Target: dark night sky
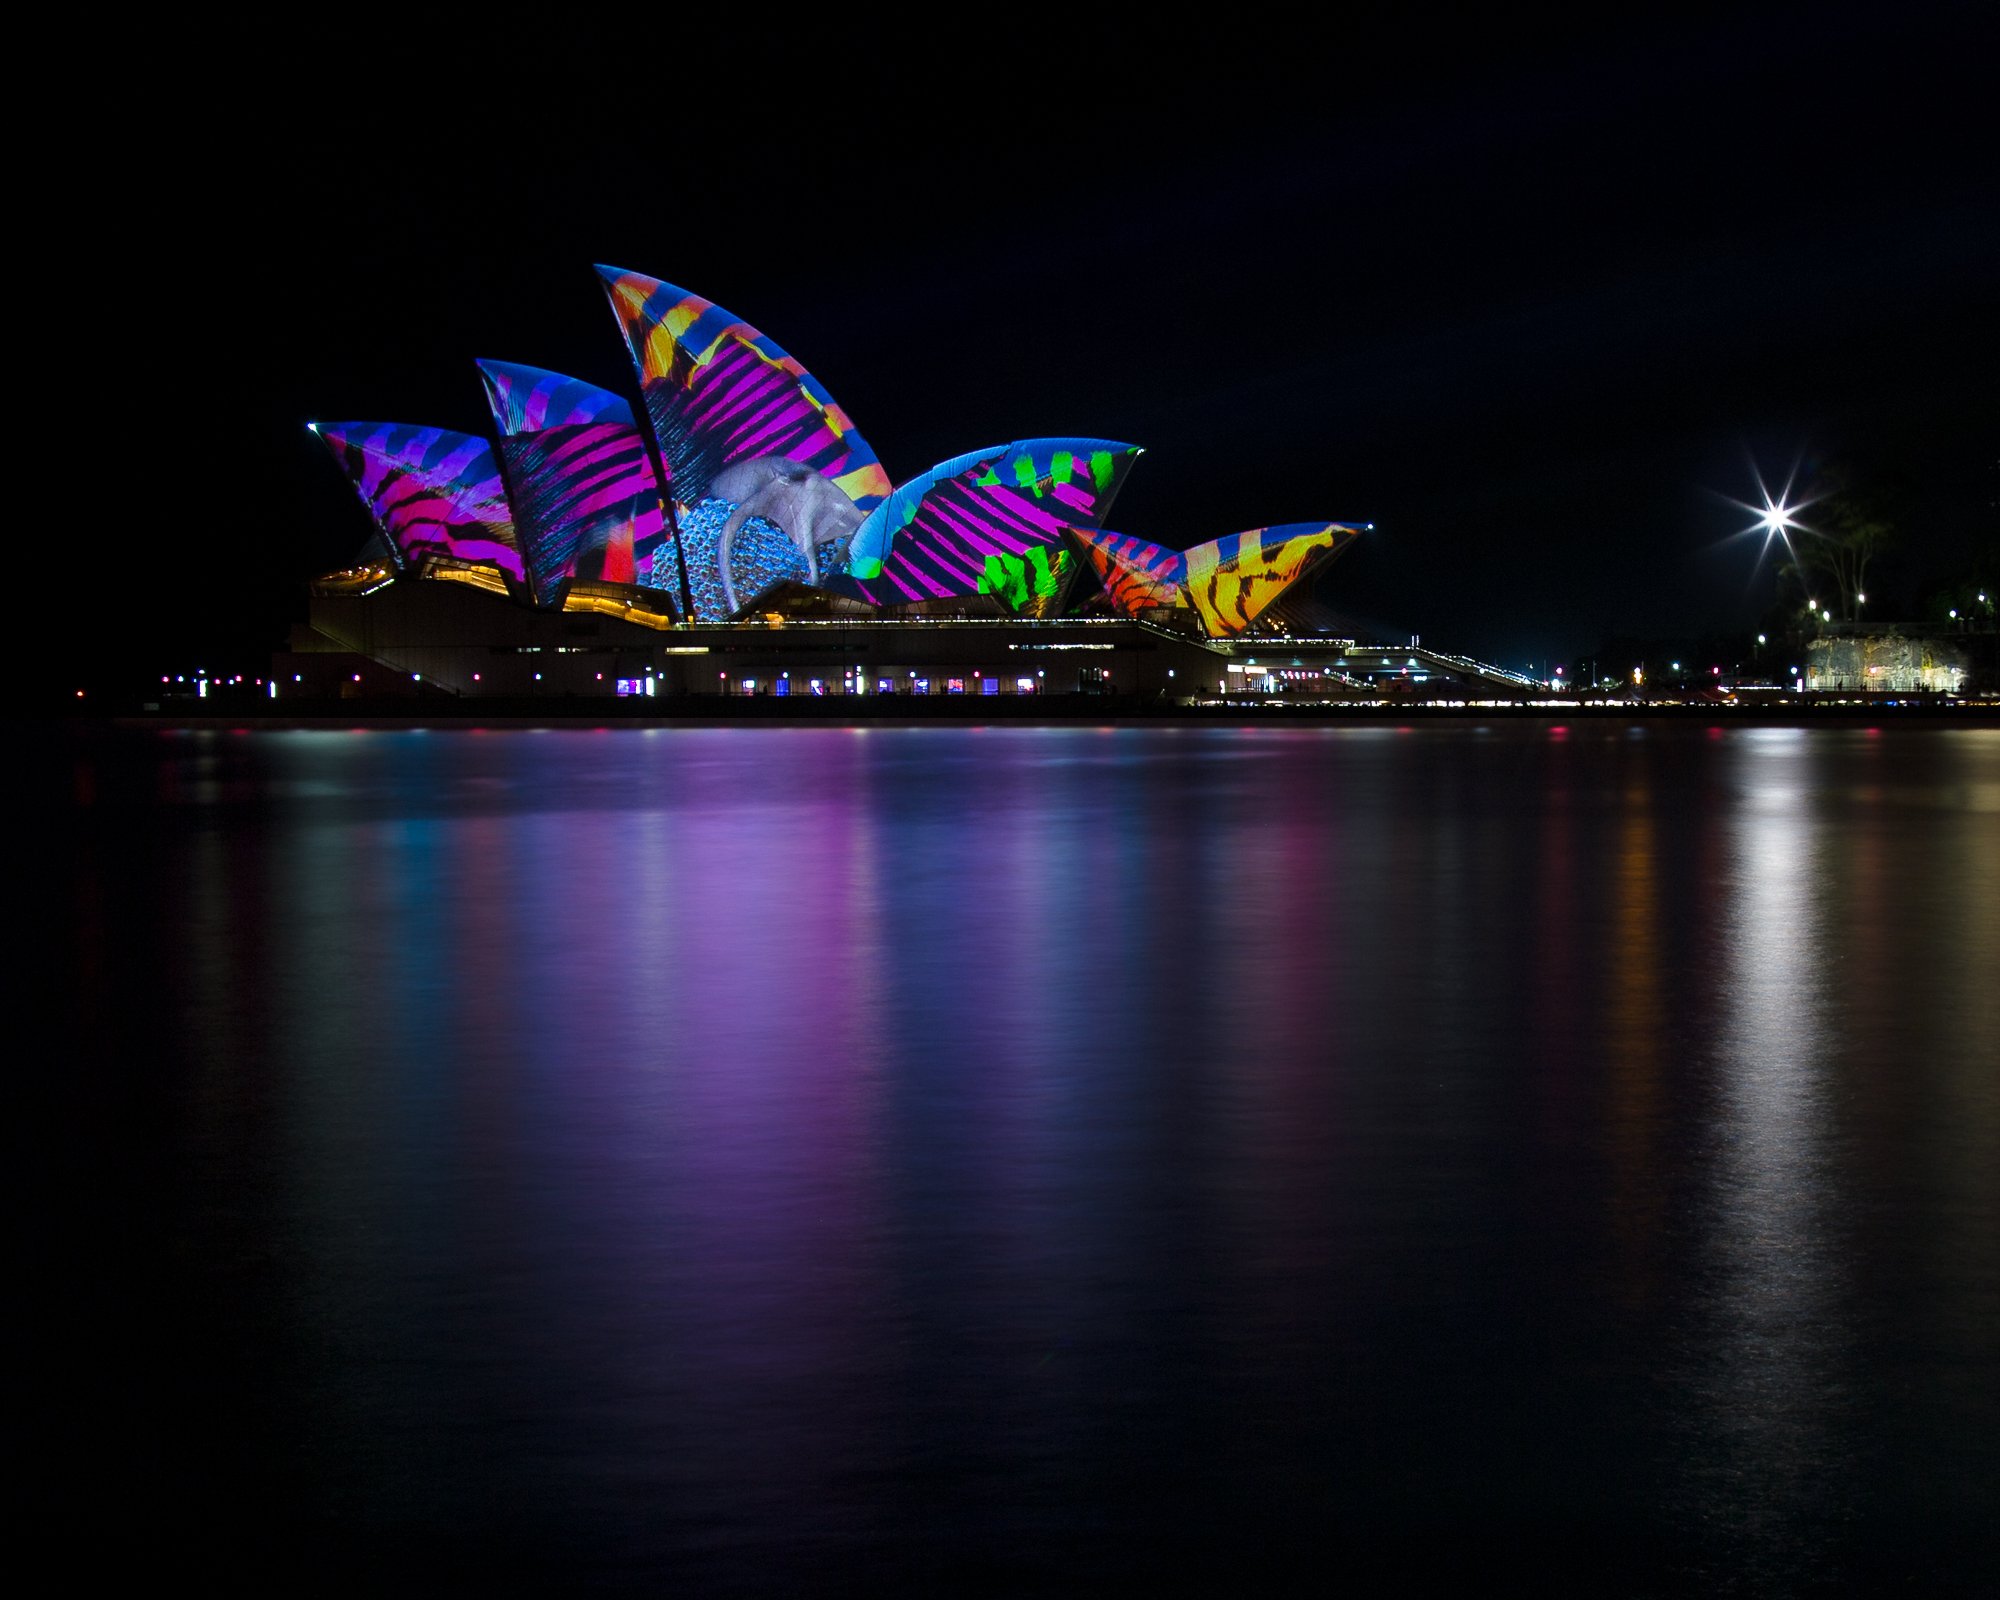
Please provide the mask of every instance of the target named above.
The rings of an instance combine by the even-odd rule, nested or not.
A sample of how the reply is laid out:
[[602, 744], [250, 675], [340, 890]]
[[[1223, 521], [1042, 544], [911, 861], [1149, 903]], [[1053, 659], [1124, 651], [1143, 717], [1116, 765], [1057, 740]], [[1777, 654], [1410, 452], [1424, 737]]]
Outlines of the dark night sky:
[[[486, 429], [474, 356], [543, 364], [629, 391], [630, 371], [590, 264], [630, 266], [705, 293], [776, 337], [828, 384], [899, 481], [958, 449], [1039, 433], [1099, 433], [1148, 447], [1111, 518], [1116, 528], [1177, 545], [1262, 523], [1332, 517], [1378, 524], [1321, 582], [1322, 599], [1352, 616], [1506, 662], [1569, 653], [1612, 631], [1681, 632], [1749, 623], [1771, 593], [1738, 529], [1753, 457], [1771, 472], [1834, 451], [1908, 482], [1908, 587], [1961, 562], [1995, 527], [2000, 241], [1991, 150], [1993, 30], [1978, 7], [1906, 6], [1555, 28], [1496, 21], [1470, 31], [1441, 11], [1380, 31], [1328, 14], [1327, 34], [1183, 35], [1009, 19], [872, 56], [855, 28], [772, 40], [685, 15], [653, 46], [583, 11], [574, 37], [493, 24], [479, 42], [373, 48], [359, 14], [338, 30], [248, 43], [227, 73], [157, 73], [134, 109], [142, 137], [81, 160], [75, 238], [163, 292], [141, 360], [220, 427], [149, 394], [144, 410], [179, 489], [152, 497], [149, 514], [213, 574], [185, 603], [136, 626], [133, 648], [183, 661], [267, 647], [303, 608], [303, 580], [357, 549], [366, 523], [346, 484], [302, 428], [306, 419], [377, 418]], [[129, 320], [95, 326], [100, 373], [135, 357]]]

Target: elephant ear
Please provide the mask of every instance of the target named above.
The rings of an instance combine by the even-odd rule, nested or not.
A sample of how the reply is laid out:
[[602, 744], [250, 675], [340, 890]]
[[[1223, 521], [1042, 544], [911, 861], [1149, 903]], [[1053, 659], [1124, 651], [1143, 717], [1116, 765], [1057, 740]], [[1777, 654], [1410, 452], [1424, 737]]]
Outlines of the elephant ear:
[[[540, 607], [560, 607], [573, 579], [579, 578], [667, 587], [663, 513], [657, 479], [629, 405], [614, 393], [564, 375], [511, 363], [478, 362], [501, 439], [499, 453], [515, 515], [531, 600]], [[655, 557], [663, 558], [656, 578]]]
[[878, 458], [831, 395], [797, 360], [748, 323], [697, 295], [645, 275], [599, 265], [600, 273], [639, 376], [643, 398], [668, 467], [675, 500], [691, 508], [707, 497], [715, 474], [736, 463], [773, 455], [798, 462], [828, 478], [864, 511], [873, 509], [891, 490]]
[[1064, 541], [1065, 527], [1098, 525], [1140, 450], [1135, 445], [1087, 438], [1048, 438], [1022, 441], [952, 459], [895, 491], [853, 536], [846, 573], [824, 586], [877, 605], [984, 594], [995, 596], [1012, 611], [1028, 615], [1047, 615], [1058, 601], [1075, 561]]

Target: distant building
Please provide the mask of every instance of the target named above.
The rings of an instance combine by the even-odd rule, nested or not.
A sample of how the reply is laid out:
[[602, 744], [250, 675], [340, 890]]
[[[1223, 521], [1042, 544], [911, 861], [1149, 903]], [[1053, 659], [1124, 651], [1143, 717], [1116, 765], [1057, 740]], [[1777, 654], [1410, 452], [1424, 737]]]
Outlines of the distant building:
[[1956, 693], [1965, 688], [1973, 672], [1973, 661], [1965, 641], [1945, 636], [1934, 630], [1907, 629], [1893, 624], [1854, 625], [1840, 627], [1808, 643], [1806, 654], [1805, 688], [1817, 693]]

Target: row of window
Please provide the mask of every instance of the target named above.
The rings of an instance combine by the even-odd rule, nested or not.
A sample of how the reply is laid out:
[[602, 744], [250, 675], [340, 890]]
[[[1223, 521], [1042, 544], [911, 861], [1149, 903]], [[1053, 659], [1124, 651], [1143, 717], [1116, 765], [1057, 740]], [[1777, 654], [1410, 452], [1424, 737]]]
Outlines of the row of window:
[[1004, 692], [1026, 694], [1037, 693], [1038, 683], [1034, 676], [1020, 676], [1007, 680], [992, 676], [945, 676], [913, 675], [902, 677], [856, 675], [837, 679], [830, 677], [791, 677], [787, 674], [772, 678], [749, 676], [719, 679], [729, 693], [744, 695], [803, 696], [854, 695], [998, 695]]

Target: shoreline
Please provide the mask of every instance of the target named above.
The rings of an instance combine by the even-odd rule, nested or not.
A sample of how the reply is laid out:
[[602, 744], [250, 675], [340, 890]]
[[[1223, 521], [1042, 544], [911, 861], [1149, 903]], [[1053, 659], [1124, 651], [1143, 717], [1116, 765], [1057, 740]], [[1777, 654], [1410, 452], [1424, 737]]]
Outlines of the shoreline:
[[1653, 722], [1759, 726], [1918, 722], [1959, 726], [2000, 726], [2000, 701], [1978, 704], [1823, 704], [1717, 705], [1676, 704], [1532, 705], [1183, 706], [1147, 708], [1124, 705], [962, 709], [957, 705], [879, 713], [849, 711], [844, 704], [816, 710], [774, 705], [769, 710], [732, 705], [670, 711], [611, 709], [603, 705], [436, 704], [417, 711], [377, 703], [286, 711], [126, 711], [68, 716], [73, 724], [139, 729], [232, 730], [438, 729], [579, 727], [600, 728], [813, 728], [1032, 727], [1233, 728], [1489, 722]]

